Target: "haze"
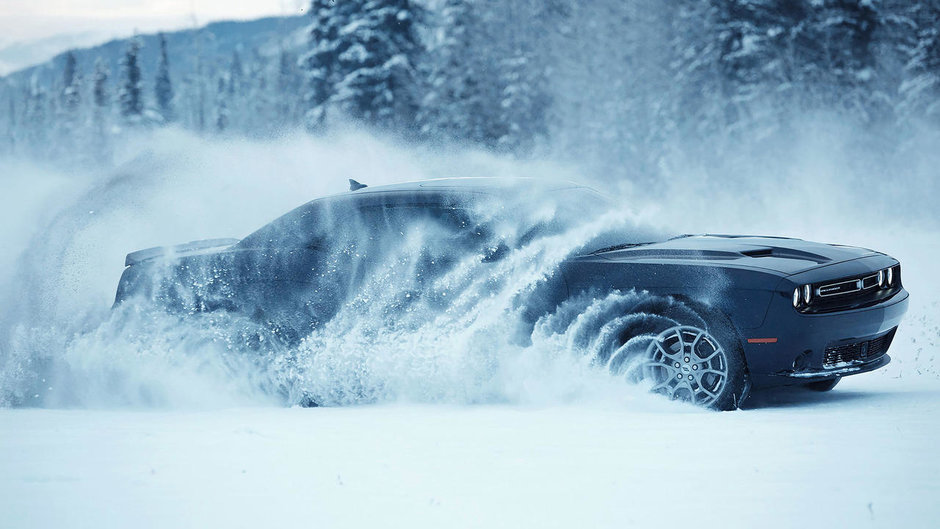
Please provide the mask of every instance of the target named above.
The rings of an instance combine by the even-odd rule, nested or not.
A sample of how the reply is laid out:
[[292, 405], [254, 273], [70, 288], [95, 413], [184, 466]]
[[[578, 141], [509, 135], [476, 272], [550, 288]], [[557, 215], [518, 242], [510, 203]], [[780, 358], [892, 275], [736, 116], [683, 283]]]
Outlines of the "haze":
[[20, 41], [30, 41], [59, 35], [94, 32], [107, 38], [127, 35], [135, 31], [141, 32], [178, 29], [217, 20], [246, 19], [268, 16], [298, 14], [306, 9], [306, 3], [299, 0], [72, 0], [53, 0], [45, 2], [35, 2], [27, 0], [4, 0], [0, 5], [0, 45]]

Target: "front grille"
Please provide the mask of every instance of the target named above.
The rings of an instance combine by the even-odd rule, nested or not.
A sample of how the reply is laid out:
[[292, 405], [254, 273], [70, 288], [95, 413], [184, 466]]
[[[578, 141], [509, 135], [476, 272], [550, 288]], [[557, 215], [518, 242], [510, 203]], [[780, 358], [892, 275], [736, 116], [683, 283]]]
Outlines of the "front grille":
[[809, 314], [824, 313], [862, 308], [883, 302], [901, 291], [900, 266], [896, 264], [893, 268], [894, 279], [890, 287], [882, 288], [878, 286], [878, 273], [841, 278], [825, 283], [811, 285], [813, 293], [811, 302], [798, 308], [800, 312]]
[[879, 358], [885, 354], [890, 346], [896, 331], [896, 327], [885, 334], [870, 340], [826, 347], [824, 357], [824, 367], [829, 368], [850, 364], [870, 362]]

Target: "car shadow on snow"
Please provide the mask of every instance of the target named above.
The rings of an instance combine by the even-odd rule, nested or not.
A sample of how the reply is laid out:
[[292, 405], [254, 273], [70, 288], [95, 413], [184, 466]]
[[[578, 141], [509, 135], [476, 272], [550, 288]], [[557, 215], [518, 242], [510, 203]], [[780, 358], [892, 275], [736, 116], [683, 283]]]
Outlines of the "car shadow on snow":
[[828, 392], [820, 392], [801, 387], [780, 387], [759, 390], [752, 392], [748, 399], [742, 404], [741, 409], [745, 410], [775, 408], [839, 405], [850, 403], [860, 403], [864, 401], [883, 400], [887, 395], [882, 391], [856, 391], [848, 389], [844, 390], [837, 388]]

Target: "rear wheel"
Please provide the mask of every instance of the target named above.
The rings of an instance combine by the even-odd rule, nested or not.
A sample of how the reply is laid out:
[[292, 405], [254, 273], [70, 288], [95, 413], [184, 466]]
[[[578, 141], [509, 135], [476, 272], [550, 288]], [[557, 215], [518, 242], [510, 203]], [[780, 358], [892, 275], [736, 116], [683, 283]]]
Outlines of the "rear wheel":
[[805, 384], [805, 387], [813, 391], [822, 392], [827, 392], [833, 389], [838, 384], [842, 377], [836, 377], [836, 378], [820, 381], [813, 382]]

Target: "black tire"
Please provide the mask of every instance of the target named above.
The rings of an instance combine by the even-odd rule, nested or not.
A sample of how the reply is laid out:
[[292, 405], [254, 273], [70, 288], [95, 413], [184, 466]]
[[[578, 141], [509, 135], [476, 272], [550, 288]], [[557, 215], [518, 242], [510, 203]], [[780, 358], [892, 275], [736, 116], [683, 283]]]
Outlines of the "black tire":
[[836, 377], [831, 379], [807, 383], [804, 387], [813, 391], [820, 392], [826, 392], [830, 391], [835, 388], [840, 381], [842, 377]]
[[[712, 409], [725, 411], [736, 410], [747, 397], [750, 387], [750, 380], [740, 340], [730, 321], [722, 314], [704, 307], [669, 298], [651, 298], [632, 308], [630, 321], [622, 330], [619, 341], [622, 345], [612, 354], [606, 363], [614, 375], [625, 375], [632, 380], [653, 380], [653, 390], [673, 398], [688, 400]], [[692, 371], [690, 366], [702, 367], [702, 372]], [[674, 376], [679, 377], [681, 381], [670, 380]], [[667, 360], [666, 353], [675, 356]], [[689, 344], [682, 337], [689, 337]], [[680, 364], [677, 369], [673, 362]]]

